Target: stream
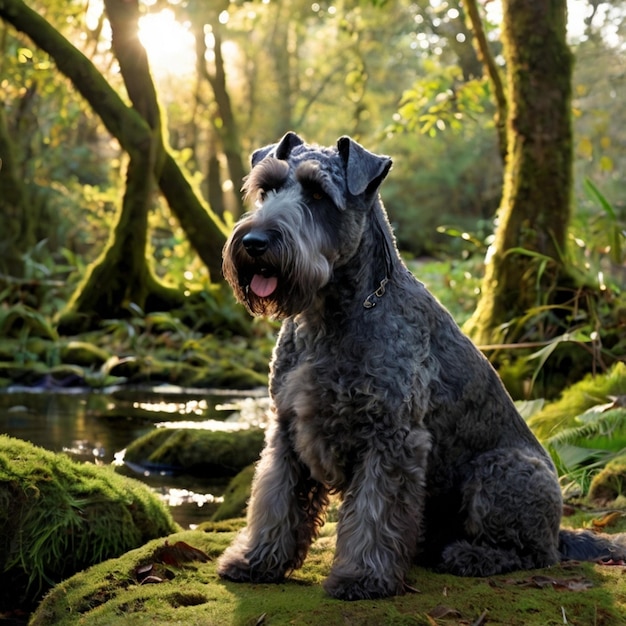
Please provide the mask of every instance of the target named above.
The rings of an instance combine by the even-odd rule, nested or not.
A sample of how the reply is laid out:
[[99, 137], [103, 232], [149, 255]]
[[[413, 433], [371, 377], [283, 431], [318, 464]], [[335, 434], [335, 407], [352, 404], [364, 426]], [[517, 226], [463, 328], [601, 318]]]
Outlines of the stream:
[[[171, 428], [178, 422], [230, 421], [250, 418], [250, 412], [262, 411], [263, 390], [257, 393], [215, 390], [184, 389], [172, 386], [138, 388], [111, 388], [100, 391], [74, 390], [52, 391], [21, 388], [13, 388], [0, 392], [0, 432], [29, 442], [55, 452], [64, 452], [77, 461], [105, 464], [118, 463], [126, 446], [165, 421]], [[229, 480], [157, 472], [135, 471], [123, 465], [120, 472], [138, 479], [150, 486], [169, 507], [175, 520], [185, 529], [209, 519], [219, 504]]]

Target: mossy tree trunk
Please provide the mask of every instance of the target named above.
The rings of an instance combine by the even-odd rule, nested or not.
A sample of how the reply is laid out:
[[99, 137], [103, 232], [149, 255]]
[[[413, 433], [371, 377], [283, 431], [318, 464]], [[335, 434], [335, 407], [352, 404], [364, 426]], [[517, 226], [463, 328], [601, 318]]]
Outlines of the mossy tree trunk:
[[124, 316], [132, 303], [145, 311], [171, 307], [182, 303], [183, 297], [179, 291], [167, 288], [156, 279], [147, 260], [148, 218], [155, 186], [155, 174], [160, 172], [163, 153], [161, 115], [154, 86], [149, 71], [147, 55], [138, 38], [139, 9], [137, 1], [104, 0], [112, 32], [112, 46], [120, 65], [120, 69], [128, 92], [134, 107], [148, 124], [151, 131], [142, 145], [130, 147], [125, 194], [118, 221], [103, 253], [87, 271], [85, 278], [70, 301], [62, 318], [62, 327], [76, 315], [99, 318]]
[[570, 200], [572, 181], [572, 138], [570, 100], [571, 92], [572, 55], [566, 41], [567, 0], [503, 0], [503, 44], [507, 67], [507, 147], [502, 201], [498, 211], [495, 239], [489, 251], [480, 299], [475, 313], [466, 326], [467, 331], [478, 344], [486, 344], [501, 340], [500, 329], [504, 323], [522, 315], [533, 306], [549, 303], [561, 281], [568, 282], [564, 258], [570, 214]]
[[60, 319], [59, 327], [62, 332], [75, 332], [90, 326], [92, 322], [107, 317], [123, 317], [128, 315], [133, 304], [146, 311], [169, 308], [184, 301], [181, 293], [158, 282], [147, 263], [145, 251], [148, 234], [148, 216], [153, 188], [153, 151], [147, 146], [146, 153], [132, 150], [127, 170], [126, 188], [118, 220], [103, 253], [87, 270], [85, 277], [70, 300]]
[[[153, 130], [135, 108], [128, 107], [91, 62], [42, 17], [19, 0], [0, 0], [0, 17], [31, 38], [35, 44], [51, 56], [62, 73], [70, 79], [76, 88], [101, 118], [106, 127], [128, 153], [141, 152], [151, 145], [154, 138]], [[220, 220], [200, 198], [158, 135], [157, 153], [161, 156], [152, 163], [157, 170], [155, 174], [160, 189], [192, 245], [209, 270], [213, 281], [221, 281], [221, 250], [226, 238], [226, 229]]]

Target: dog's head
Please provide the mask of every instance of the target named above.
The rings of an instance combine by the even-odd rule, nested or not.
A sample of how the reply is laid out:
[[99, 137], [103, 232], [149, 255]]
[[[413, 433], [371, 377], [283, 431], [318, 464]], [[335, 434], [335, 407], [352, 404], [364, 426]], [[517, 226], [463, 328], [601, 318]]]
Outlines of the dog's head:
[[243, 189], [247, 200], [254, 202], [255, 208], [241, 219], [235, 227], [224, 248], [223, 270], [237, 297], [252, 314], [283, 318], [303, 311], [313, 304], [317, 294], [330, 280], [334, 268], [347, 262], [357, 249], [363, 230], [368, 210], [376, 200], [379, 187], [391, 167], [391, 158], [373, 154], [348, 137], [340, 137], [336, 146], [328, 148], [308, 145], [295, 133], [289, 132], [279, 142], [255, 151], [251, 157], [252, 169], [245, 181]]

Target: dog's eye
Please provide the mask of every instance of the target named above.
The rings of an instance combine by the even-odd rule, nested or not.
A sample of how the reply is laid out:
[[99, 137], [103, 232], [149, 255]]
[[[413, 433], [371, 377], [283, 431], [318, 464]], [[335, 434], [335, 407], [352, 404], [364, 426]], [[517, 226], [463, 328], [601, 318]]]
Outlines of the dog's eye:
[[319, 192], [313, 192], [312, 197], [316, 200], [321, 200], [323, 197], [323, 193]]
[[257, 202], [262, 203], [266, 198], [267, 194], [267, 190], [263, 189], [259, 189], [257, 193]]

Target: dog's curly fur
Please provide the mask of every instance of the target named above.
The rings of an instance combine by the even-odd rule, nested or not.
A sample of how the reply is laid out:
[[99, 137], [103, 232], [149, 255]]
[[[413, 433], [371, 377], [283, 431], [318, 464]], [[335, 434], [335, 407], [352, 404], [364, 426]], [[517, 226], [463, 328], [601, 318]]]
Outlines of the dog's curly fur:
[[224, 273], [238, 297], [254, 315], [269, 315], [284, 320], [271, 365], [272, 422], [253, 483], [247, 525], [219, 560], [218, 573], [234, 581], [276, 582], [301, 565], [323, 521], [329, 493], [341, 493], [335, 559], [324, 588], [334, 597], [350, 600], [401, 594], [407, 569], [415, 561], [463, 576], [482, 576], [554, 564], [562, 558], [624, 556], [623, 548], [587, 533], [559, 531], [562, 503], [556, 473], [549, 457], [527, 427], [490, 364], [458, 328], [453, 319], [402, 263], [377, 190], [390, 169], [391, 159], [371, 153], [346, 136], [330, 149], [308, 145], [291, 132], [278, 143], [255, 151], [244, 192], [259, 205], [237, 224], [224, 249]]

